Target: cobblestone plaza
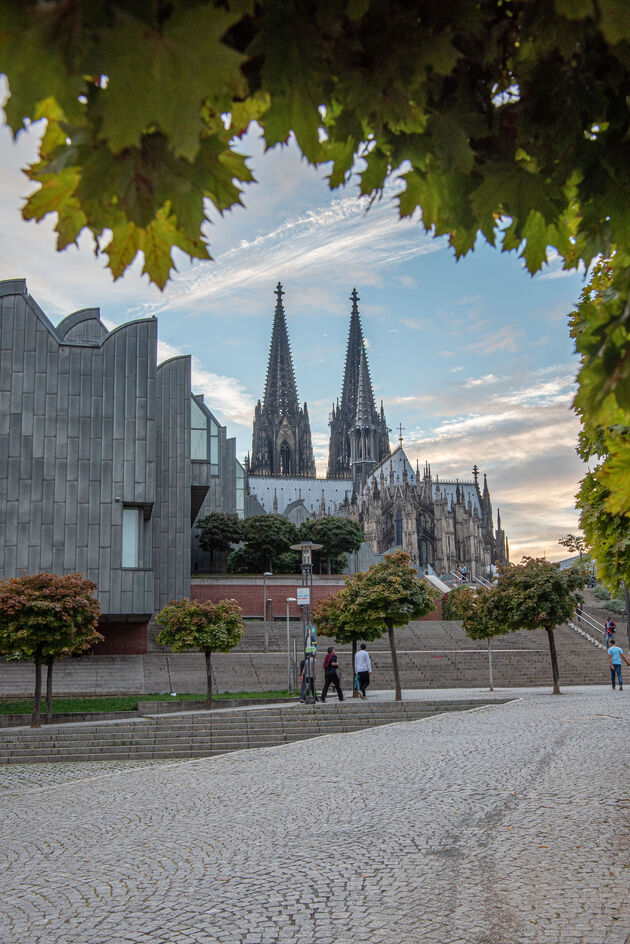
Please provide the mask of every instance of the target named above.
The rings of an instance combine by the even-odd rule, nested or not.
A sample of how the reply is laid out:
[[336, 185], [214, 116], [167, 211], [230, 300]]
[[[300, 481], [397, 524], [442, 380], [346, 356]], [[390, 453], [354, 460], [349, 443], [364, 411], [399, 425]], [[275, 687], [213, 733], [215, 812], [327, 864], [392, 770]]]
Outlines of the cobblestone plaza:
[[600, 686], [566, 691], [562, 698], [531, 691], [509, 703], [341, 735], [194, 761], [31, 765], [0, 767], [3, 896], [0, 905], [1, 944], [271, 944], [543, 944], [622, 944], [630, 941], [630, 781], [628, 774], [630, 695]]

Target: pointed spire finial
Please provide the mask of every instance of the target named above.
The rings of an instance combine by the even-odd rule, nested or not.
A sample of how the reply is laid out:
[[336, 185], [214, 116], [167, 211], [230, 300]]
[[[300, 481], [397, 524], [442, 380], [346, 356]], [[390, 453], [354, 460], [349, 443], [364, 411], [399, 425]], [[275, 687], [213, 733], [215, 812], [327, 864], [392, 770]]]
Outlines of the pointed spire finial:
[[399, 446], [402, 447], [403, 441], [403, 432], [406, 428], [402, 427], [402, 423], [400, 423], [398, 428], [399, 432]]
[[473, 477], [475, 486], [479, 485], [478, 484], [479, 470], [476, 464], [475, 464], [472, 471], [473, 473]]

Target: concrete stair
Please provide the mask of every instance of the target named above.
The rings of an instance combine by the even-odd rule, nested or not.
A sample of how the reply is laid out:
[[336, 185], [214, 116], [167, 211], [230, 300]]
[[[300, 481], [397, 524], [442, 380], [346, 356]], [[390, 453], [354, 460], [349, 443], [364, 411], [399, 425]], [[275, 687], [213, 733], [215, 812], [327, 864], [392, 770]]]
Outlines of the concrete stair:
[[173, 716], [157, 716], [129, 721], [48, 726], [41, 729], [6, 729], [0, 733], [0, 764], [12, 764], [114, 760], [182, 759], [213, 756], [244, 749], [274, 746], [324, 735], [357, 731], [371, 726], [420, 719], [445, 711], [461, 711], [488, 704], [497, 704], [497, 700], [480, 699], [453, 701], [429, 701], [373, 703], [347, 701], [315, 706], [279, 706], [234, 710], [189, 713]]
[[[88, 694], [193, 692], [202, 694], [205, 690], [205, 668], [203, 656], [198, 653], [175, 653], [152, 651], [144, 655], [118, 656], [89, 656], [59, 661], [54, 668], [54, 694]], [[403, 688], [483, 687], [487, 684], [488, 670], [487, 648], [485, 642], [469, 640], [458, 622], [420, 621], [395, 630]], [[213, 688], [218, 692], [285, 690], [287, 683], [286, 628], [280, 623], [269, 624], [269, 652], [263, 652], [263, 624], [249, 623], [240, 644], [230, 654], [213, 654]], [[492, 642], [494, 682], [503, 687], [551, 684], [551, 668], [547, 635], [541, 630], [529, 632], [523, 631], [496, 638]], [[606, 652], [568, 627], [560, 627], [555, 632], [561, 682], [565, 684], [598, 684], [608, 679]], [[4, 663], [0, 660], [0, 696], [8, 697], [33, 695], [34, 668], [31, 663]], [[373, 685], [381, 689], [393, 688], [393, 676], [387, 636], [369, 644], [374, 670]], [[351, 689], [353, 677], [350, 646], [337, 647], [344, 688]], [[320, 636], [317, 671], [319, 683], [323, 680], [322, 661], [329, 640]], [[297, 624], [291, 624], [291, 635], [301, 632]]]

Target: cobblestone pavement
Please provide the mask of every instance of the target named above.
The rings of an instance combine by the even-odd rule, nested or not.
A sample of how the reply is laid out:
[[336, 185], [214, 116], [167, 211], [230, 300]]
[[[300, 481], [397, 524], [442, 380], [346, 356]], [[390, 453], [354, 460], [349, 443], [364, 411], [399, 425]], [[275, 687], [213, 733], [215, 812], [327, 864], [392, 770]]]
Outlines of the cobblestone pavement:
[[532, 693], [513, 703], [271, 748], [194, 761], [30, 766], [8, 771], [7, 792], [0, 801], [1, 872], [0, 940], [4, 944], [311, 944], [625, 944], [630, 941], [630, 797], [629, 764], [630, 694], [598, 688], [559, 697]]

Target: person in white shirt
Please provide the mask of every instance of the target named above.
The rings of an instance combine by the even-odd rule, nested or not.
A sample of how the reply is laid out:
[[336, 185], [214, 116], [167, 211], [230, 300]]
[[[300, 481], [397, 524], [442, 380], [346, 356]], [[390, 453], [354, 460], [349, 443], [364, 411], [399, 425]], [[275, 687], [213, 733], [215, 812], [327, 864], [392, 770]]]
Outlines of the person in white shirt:
[[370, 677], [372, 669], [370, 657], [366, 649], [366, 644], [362, 643], [360, 649], [355, 656], [355, 672], [358, 676], [359, 680], [359, 690], [361, 699], [366, 699], [366, 689], [370, 683]]

